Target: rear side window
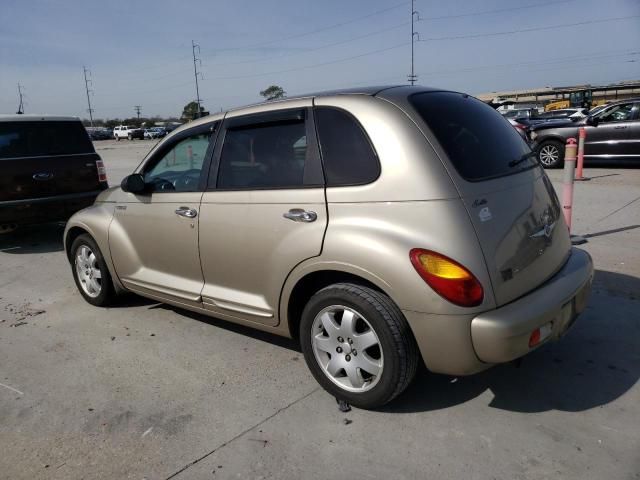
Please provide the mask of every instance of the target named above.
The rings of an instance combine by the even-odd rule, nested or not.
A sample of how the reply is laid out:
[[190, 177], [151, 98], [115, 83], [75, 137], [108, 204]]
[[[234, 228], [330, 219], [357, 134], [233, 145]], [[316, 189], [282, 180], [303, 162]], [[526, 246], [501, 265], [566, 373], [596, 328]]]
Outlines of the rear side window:
[[251, 188], [296, 188], [304, 185], [305, 167], [308, 157], [306, 126], [304, 119], [299, 119], [234, 128], [227, 130], [221, 155], [218, 178], [218, 188], [238, 189]]
[[94, 153], [94, 148], [84, 127], [79, 121], [54, 121], [50, 122], [42, 121], [21, 121], [17, 122], [0, 122], [0, 159], [5, 158], [40, 156], [49, 156], [88, 153]]
[[435, 136], [458, 173], [467, 180], [473, 181], [515, 173], [524, 168], [529, 168], [536, 165], [534, 158], [522, 159], [532, 151], [511, 125], [495, 110], [481, 101], [467, 95], [453, 92], [428, 92], [410, 96], [410, 102]]
[[366, 134], [355, 118], [343, 110], [327, 107], [316, 107], [315, 115], [327, 186], [361, 185], [375, 181], [380, 174], [380, 165], [376, 154]]

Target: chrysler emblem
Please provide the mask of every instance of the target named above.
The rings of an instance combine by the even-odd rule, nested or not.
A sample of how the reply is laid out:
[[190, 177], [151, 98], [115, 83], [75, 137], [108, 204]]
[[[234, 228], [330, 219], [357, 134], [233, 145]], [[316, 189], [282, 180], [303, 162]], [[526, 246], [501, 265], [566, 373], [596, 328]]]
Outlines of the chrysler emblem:
[[549, 238], [551, 235], [556, 224], [556, 222], [551, 222], [553, 223], [548, 223], [543, 226], [540, 230], [530, 235], [530, 238], [537, 238], [544, 237]]

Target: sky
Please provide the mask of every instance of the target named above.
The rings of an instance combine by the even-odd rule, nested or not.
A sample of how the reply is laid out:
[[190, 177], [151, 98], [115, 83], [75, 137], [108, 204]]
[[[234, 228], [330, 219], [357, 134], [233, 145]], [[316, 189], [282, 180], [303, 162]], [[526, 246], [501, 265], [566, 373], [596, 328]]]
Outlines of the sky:
[[[88, 117], [83, 65], [90, 69], [91, 100], [95, 118], [134, 117], [134, 105], [142, 106], [142, 116], [179, 116], [185, 104], [196, 98], [191, 41], [199, 45], [200, 94], [204, 107], [213, 112], [260, 101], [259, 92], [271, 84], [281, 85], [289, 95], [339, 88], [407, 83], [411, 54], [411, 1], [390, 0], [276, 0], [126, 0], [95, 1], [91, 0], [3, 0], [0, 15], [0, 113], [15, 113], [18, 105], [17, 83], [24, 87], [25, 112]], [[452, 89], [473, 94], [528, 88], [582, 84], [601, 84], [640, 79], [640, 0], [414, 0], [420, 20], [416, 22], [415, 63], [418, 84]]]

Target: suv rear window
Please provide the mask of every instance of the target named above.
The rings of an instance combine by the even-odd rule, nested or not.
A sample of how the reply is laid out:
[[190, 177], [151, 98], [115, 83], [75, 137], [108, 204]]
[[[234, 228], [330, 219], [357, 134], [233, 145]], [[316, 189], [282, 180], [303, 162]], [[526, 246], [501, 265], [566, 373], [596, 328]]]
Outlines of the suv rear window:
[[463, 178], [473, 181], [506, 175], [537, 165], [533, 157], [516, 163], [522, 157], [532, 151], [515, 130], [501, 115], [488, 105], [468, 95], [454, 92], [427, 92], [410, 96], [410, 102], [435, 136], [455, 168]]
[[17, 122], [0, 122], [0, 159], [9, 158], [39, 156], [49, 156], [88, 153], [94, 153], [94, 148], [82, 123], [78, 121], [19, 121]]

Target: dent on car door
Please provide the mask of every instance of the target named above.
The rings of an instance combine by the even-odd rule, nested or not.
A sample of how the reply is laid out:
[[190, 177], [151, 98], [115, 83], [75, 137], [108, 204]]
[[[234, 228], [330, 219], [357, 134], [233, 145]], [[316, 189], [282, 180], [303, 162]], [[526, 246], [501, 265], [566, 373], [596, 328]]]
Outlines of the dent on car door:
[[213, 127], [206, 126], [184, 132], [155, 153], [140, 170], [145, 179], [146, 188], [143, 194], [125, 193], [123, 201], [117, 204], [109, 233], [111, 254], [118, 277], [127, 288], [140, 293], [152, 294], [175, 301], [198, 304], [203, 283], [198, 247], [198, 230], [200, 202], [208, 166], [208, 160], [215, 131]]
[[[306, 259], [320, 254], [327, 218], [322, 174], [314, 128], [307, 108], [225, 119], [224, 140], [218, 142], [209, 190], [204, 193], [201, 206], [200, 237], [200, 250], [205, 283], [201, 294], [205, 307], [218, 315], [236, 320], [273, 325], [278, 323], [278, 307], [282, 285], [295, 266]], [[309, 107], [311, 102], [300, 101], [300, 107]]]

